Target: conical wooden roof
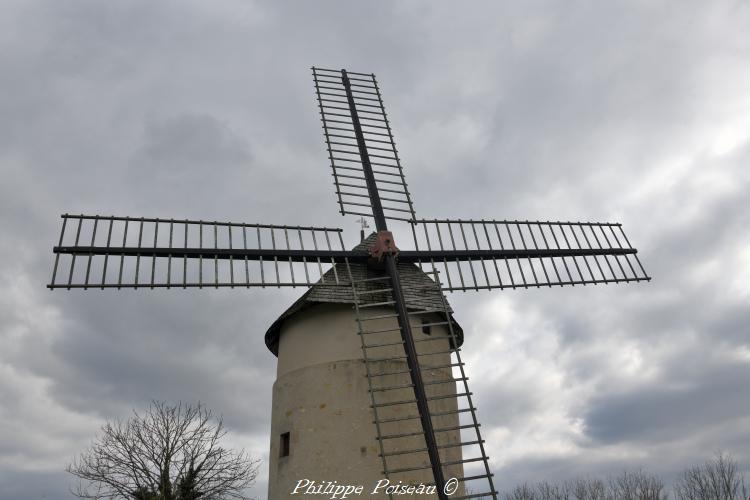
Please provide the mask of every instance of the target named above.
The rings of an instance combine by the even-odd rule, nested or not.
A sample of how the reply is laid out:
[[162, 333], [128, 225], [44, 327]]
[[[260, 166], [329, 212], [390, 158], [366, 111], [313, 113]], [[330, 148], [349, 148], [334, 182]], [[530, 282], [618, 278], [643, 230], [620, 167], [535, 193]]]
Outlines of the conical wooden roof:
[[[280, 331], [284, 321], [296, 313], [320, 303], [354, 304], [354, 297], [349, 274], [356, 281], [385, 275], [384, 271], [363, 263], [351, 263], [348, 270], [346, 264], [337, 264], [335, 273], [332, 268], [316, 284], [311, 287], [274, 322], [265, 334], [265, 343], [271, 352], [278, 357], [278, 343]], [[411, 310], [442, 310], [444, 297], [437, 284], [416, 265], [408, 263], [398, 263], [398, 269], [407, 306]], [[389, 299], [390, 294], [367, 293], [359, 297], [360, 304], [381, 302]], [[356, 250], [367, 250], [375, 240], [376, 233], [373, 233], [354, 248]], [[358, 290], [375, 289], [379, 288], [378, 282], [371, 281], [358, 285]], [[463, 331], [451, 316], [459, 344], [463, 343]], [[338, 275], [338, 284], [336, 284], [336, 275]], [[448, 306], [449, 314], [453, 310]]]

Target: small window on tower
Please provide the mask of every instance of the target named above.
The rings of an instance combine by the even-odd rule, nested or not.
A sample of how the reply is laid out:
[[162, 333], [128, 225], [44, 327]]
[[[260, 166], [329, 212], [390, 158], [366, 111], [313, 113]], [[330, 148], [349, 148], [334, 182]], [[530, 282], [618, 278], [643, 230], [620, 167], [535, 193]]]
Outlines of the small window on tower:
[[280, 435], [280, 451], [279, 456], [284, 457], [289, 456], [290, 452], [290, 434], [291, 433], [287, 432]]
[[430, 320], [426, 319], [427, 318], [422, 318], [421, 323], [422, 321], [422, 332], [427, 335], [431, 335], [431, 329]]

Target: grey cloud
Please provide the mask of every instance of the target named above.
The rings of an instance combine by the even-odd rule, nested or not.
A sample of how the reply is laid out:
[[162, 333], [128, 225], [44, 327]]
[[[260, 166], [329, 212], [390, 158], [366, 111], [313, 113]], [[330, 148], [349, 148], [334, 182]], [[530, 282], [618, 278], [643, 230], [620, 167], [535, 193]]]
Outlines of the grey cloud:
[[[61, 404], [83, 411], [93, 407], [110, 409], [109, 414], [121, 410], [121, 401], [147, 401], [152, 398], [163, 399], [204, 400], [226, 415], [228, 423], [236, 424], [238, 430], [246, 431], [263, 424], [265, 416], [250, 399], [267, 400], [274, 371], [272, 357], [262, 344], [263, 325], [273, 321], [272, 313], [263, 313], [262, 303], [269, 300], [253, 300], [247, 309], [248, 298], [223, 296], [223, 300], [187, 292], [178, 292], [180, 296], [160, 298], [158, 293], [142, 296], [94, 298], [74, 319], [74, 325], [68, 336], [56, 340], [52, 347], [52, 355], [63, 362], [67, 369], [62, 372], [46, 373], [55, 380], [54, 393]], [[36, 366], [36, 370], [45, 374], [45, 366]], [[238, 315], [235, 311], [247, 311]]]
[[187, 172], [192, 173], [196, 170], [221, 175], [227, 172], [214, 172], [215, 167], [236, 167], [251, 160], [247, 145], [224, 124], [210, 116], [195, 114], [186, 114], [148, 125], [142, 154], [134, 167], [139, 168], [147, 168], [154, 176], [169, 175], [167, 180], [181, 182], [179, 175]]
[[689, 373], [680, 381], [663, 381], [655, 386], [640, 387], [620, 394], [615, 387], [610, 388], [610, 393], [589, 402], [585, 418], [586, 435], [597, 441], [608, 444], [625, 441], [647, 441], [651, 444], [697, 434], [710, 427], [725, 427], [732, 422], [745, 418], [746, 402], [750, 397], [750, 389], [745, 382], [750, 374], [750, 368], [747, 363], [725, 362], [722, 366], [706, 371], [700, 370], [697, 376], [690, 377]]

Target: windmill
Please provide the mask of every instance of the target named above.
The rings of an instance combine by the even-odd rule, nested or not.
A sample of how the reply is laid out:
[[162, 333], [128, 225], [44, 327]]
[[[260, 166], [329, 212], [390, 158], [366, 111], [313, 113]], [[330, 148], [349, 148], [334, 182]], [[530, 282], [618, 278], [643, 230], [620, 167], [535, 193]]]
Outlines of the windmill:
[[[619, 223], [498, 220], [420, 219], [416, 216], [375, 75], [313, 67], [313, 77], [340, 214], [359, 216], [364, 230], [367, 218], [373, 218], [376, 231], [351, 250], [345, 248], [340, 228], [238, 223], [196, 220], [64, 214], [49, 289], [308, 287], [306, 294], [272, 325], [265, 338], [268, 347], [300, 382], [314, 385], [291, 395], [275, 387], [271, 447], [280, 464], [272, 463], [271, 498], [289, 496], [292, 486], [318, 494], [331, 493], [347, 485], [332, 478], [301, 478], [296, 485], [289, 483], [293, 473], [306, 473], [298, 461], [296, 469], [289, 466], [290, 446], [306, 446], [293, 433], [298, 432], [323, 447], [339, 441], [334, 433], [350, 431], [375, 438], [375, 455], [364, 445], [358, 458], [346, 448], [318, 451], [333, 460], [331, 467], [345, 475], [345, 464], [362, 463], [390, 482], [390, 491], [383, 487], [377, 494], [392, 495], [418, 483], [440, 498], [498, 498], [460, 352], [464, 337], [442, 292], [633, 282], [650, 280]], [[327, 356], [355, 338], [361, 349], [354, 372], [334, 375], [338, 360], [327, 360], [326, 371], [338, 383], [359, 388], [340, 402], [347, 407], [315, 417], [301, 405], [307, 427], [318, 421], [321, 427], [280, 432], [274, 426], [282, 405], [305, 397], [309, 389], [327, 385], [314, 382], [313, 370], [291, 370], [317, 356]], [[344, 329], [352, 334], [320, 341], [325, 334], [309, 327], [299, 336], [289, 318], [311, 304], [343, 304], [353, 320]], [[335, 415], [359, 420], [343, 426]], [[311, 347], [313, 337], [325, 347]], [[288, 349], [283, 360], [278, 349]]]

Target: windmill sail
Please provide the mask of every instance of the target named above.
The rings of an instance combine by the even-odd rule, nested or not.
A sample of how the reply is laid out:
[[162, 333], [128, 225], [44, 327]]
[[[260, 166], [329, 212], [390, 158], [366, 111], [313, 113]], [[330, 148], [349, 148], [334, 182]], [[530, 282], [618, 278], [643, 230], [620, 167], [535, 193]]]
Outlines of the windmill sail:
[[620, 223], [592, 223], [492, 220], [445, 220], [417, 220], [412, 226], [413, 251], [402, 251], [399, 256], [401, 261], [418, 262], [424, 269], [442, 272], [443, 290], [456, 291], [540, 287], [645, 281], [650, 280], [637, 255], [637, 250], [632, 247]]
[[209, 221], [64, 214], [57, 247], [52, 248], [56, 254], [51, 281], [47, 288], [189, 288], [309, 286], [324, 277], [333, 264], [331, 256], [344, 249], [340, 229], [317, 227], [287, 226]]
[[[416, 217], [378, 85], [374, 75], [312, 67], [322, 124], [334, 179], [334, 184], [341, 214], [373, 216], [372, 198], [367, 186], [362, 162], [368, 162], [372, 169], [386, 219], [409, 221]], [[362, 129], [363, 142], [358, 141], [355, 131], [355, 122]]]

